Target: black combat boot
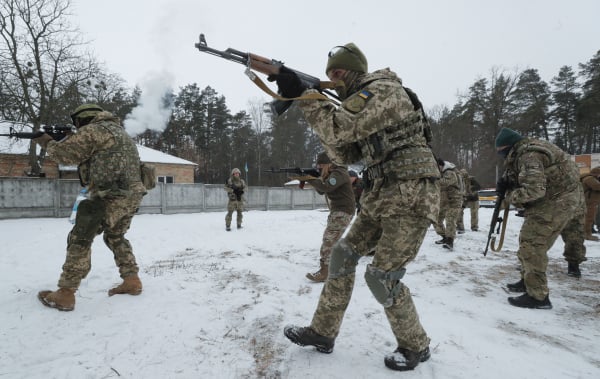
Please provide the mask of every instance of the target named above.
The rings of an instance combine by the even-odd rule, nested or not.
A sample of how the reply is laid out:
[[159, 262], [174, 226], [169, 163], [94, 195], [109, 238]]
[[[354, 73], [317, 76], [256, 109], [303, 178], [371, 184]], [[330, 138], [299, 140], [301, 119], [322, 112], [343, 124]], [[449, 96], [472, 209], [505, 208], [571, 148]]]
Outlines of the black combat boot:
[[393, 370], [404, 371], [413, 370], [419, 363], [427, 361], [430, 357], [430, 351], [429, 347], [419, 352], [415, 352], [402, 348], [398, 347], [393, 353], [385, 356], [384, 360], [385, 366]]
[[459, 234], [463, 234], [465, 233], [465, 229], [463, 228], [457, 228], [457, 233]]
[[444, 244], [446, 241], [446, 237], [443, 237], [439, 240], [435, 241], [435, 244]]
[[514, 292], [519, 293], [526, 292], [526, 287], [524, 281], [524, 279], [521, 279], [521, 280], [515, 283], [510, 283], [506, 285], [506, 287], [509, 291], [510, 292]]
[[311, 328], [309, 327], [302, 327], [291, 325], [289, 325], [284, 328], [284, 335], [292, 342], [301, 346], [307, 346], [307, 345], [316, 347], [316, 350], [322, 353], [330, 353], [333, 351], [335, 339], [320, 335]]
[[544, 300], [537, 300], [526, 293], [522, 295], [517, 297], [509, 297], [508, 300], [509, 303], [514, 306], [523, 308], [542, 309], [552, 309], [552, 305], [549, 299], [549, 296], [547, 295]]
[[231, 230], [230, 226], [226, 226], [226, 231], [231, 231]]
[[444, 243], [443, 244], [443, 248], [445, 248], [452, 251], [453, 249], [453, 238], [447, 237]]
[[570, 262], [568, 264], [568, 270], [567, 275], [572, 277], [579, 278], [581, 277], [581, 272], [579, 268], [579, 264], [578, 263]]
[[242, 225], [241, 224], [237, 224], [237, 229], [241, 229], [242, 227]]

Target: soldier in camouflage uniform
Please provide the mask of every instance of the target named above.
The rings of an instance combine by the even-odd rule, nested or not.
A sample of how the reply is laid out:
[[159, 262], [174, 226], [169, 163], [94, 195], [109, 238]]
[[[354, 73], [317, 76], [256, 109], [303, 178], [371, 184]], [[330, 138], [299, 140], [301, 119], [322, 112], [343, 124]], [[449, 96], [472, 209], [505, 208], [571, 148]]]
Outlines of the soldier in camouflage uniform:
[[434, 226], [436, 233], [442, 237], [442, 238], [434, 243], [438, 244], [442, 244], [445, 249], [453, 250], [453, 245], [456, 234], [456, 228], [462, 208], [464, 192], [464, 188], [461, 176], [453, 163], [438, 159], [438, 166], [441, 173], [441, 181], [440, 179], [441, 192], [440, 211]]
[[542, 309], [551, 309], [546, 273], [548, 261], [547, 252], [560, 234], [564, 242], [564, 256], [568, 263], [568, 271], [579, 271], [579, 264], [585, 260], [584, 234], [583, 225], [585, 210], [585, 204], [582, 187], [579, 181], [579, 171], [574, 161], [564, 152], [555, 145], [547, 141], [523, 137], [512, 129], [502, 128], [497, 137], [495, 143], [498, 153], [505, 158], [505, 172], [498, 184], [498, 191], [507, 191], [506, 200], [519, 208], [524, 208], [524, 219], [519, 238], [519, 247], [517, 255], [521, 264], [521, 281], [507, 285], [510, 292], [526, 292], [521, 296], [507, 298], [510, 304], [519, 307]]
[[321, 178], [305, 180], [320, 194], [324, 194], [327, 200], [330, 212], [327, 221], [327, 225], [323, 234], [322, 242], [320, 250], [320, 269], [313, 273], [307, 273], [306, 276], [309, 280], [316, 282], [324, 282], [327, 277], [332, 247], [341, 237], [352, 220], [355, 210], [354, 194], [351, 185], [348, 171], [345, 166], [339, 166], [331, 162], [326, 153], [320, 153], [317, 159], [317, 165], [321, 173]]
[[228, 211], [225, 218], [227, 232], [231, 230], [230, 226], [231, 224], [233, 212], [237, 211], [237, 216], [236, 220], [238, 229], [242, 228], [243, 214], [243, 197], [246, 187], [245, 181], [240, 176], [241, 172], [238, 168], [234, 168], [231, 173], [231, 176], [226, 181], [224, 188], [228, 195], [228, 202], [227, 209]]
[[[368, 73], [366, 58], [354, 43], [333, 48], [330, 52], [326, 70], [327, 75], [336, 85], [336, 91], [342, 101], [340, 107], [323, 100], [297, 100], [306, 120], [319, 136], [328, 156], [336, 163], [350, 164], [362, 161], [365, 165], [365, 187], [361, 200], [361, 210], [345, 237], [336, 243], [332, 250], [329, 272], [310, 326], [288, 326], [283, 330], [286, 337], [296, 344], [315, 346], [319, 352], [331, 353], [354, 287], [355, 271], [358, 260], [375, 246], [375, 254], [365, 273], [365, 279], [374, 297], [383, 307], [397, 342], [397, 349], [384, 358], [385, 366], [395, 370], [411, 370], [430, 357], [429, 344], [430, 340], [420, 322], [409, 289], [401, 280], [408, 264], [415, 259], [428, 228], [438, 215], [440, 190], [439, 181], [440, 174], [428, 143], [431, 136], [420, 102], [414, 93], [403, 86], [400, 78], [388, 68]], [[283, 67], [279, 75], [271, 75], [270, 80], [276, 80], [282, 96], [289, 98], [317, 94], [315, 90], [306, 90], [296, 75]]]
[[141, 179], [139, 155], [135, 144], [122, 127], [118, 118], [94, 104], [84, 104], [76, 109], [71, 116], [78, 131], [59, 142], [53, 141], [51, 137], [45, 134], [33, 141], [46, 148], [49, 157], [62, 164], [71, 165], [77, 164], [82, 185], [88, 188], [89, 198], [84, 200], [79, 204], [75, 223], [67, 238], [67, 253], [57, 291], [40, 291], [37, 297], [44, 305], [64, 311], [74, 310], [75, 300], [74, 295], [82, 279], [86, 277], [91, 268], [91, 245], [97, 235], [104, 233], [103, 240], [113, 253], [115, 262], [118, 267], [123, 283], [108, 291], [108, 295], [121, 294], [139, 295], [143, 289], [138, 274], [138, 266], [129, 241], [124, 237], [146, 191]]
[[592, 229], [597, 211], [598, 205], [600, 202], [600, 167], [593, 167], [589, 173], [581, 175], [581, 182], [583, 186], [586, 204], [586, 211], [584, 228], [585, 240], [598, 241], [598, 238], [592, 235]]
[[474, 176], [470, 176], [465, 169], [458, 170], [462, 177], [465, 193], [463, 203], [457, 224], [457, 231], [465, 232], [463, 212], [465, 208], [470, 208], [470, 223], [472, 231], [478, 231], [478, 213], [480, 208], [478, 191], [481, 189], [481, 185], [477, 181]]

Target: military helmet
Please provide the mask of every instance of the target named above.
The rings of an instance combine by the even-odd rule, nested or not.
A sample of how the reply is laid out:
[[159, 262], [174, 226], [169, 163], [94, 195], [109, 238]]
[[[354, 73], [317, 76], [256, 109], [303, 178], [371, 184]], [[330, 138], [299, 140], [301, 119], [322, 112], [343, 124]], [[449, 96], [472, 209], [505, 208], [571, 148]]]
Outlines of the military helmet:
[[361, 73], [366, 73], [368, 70], [368, 63], [366, 57], [358, 47], [353, 43], [349, 43], [343, 46], [337, 46], [331, 49], [328, 55], [328, 59], [325, 73], [328, 74], [333, 69], [344, 69]]
[[328, 164], [332, 163], [330, 159], [325, 152], [323, 152], [319, 154], [317, 158], [317, 164]]
[[77, 120], [90, 119], [94, 118], [98, 113], [104, 111], [101, 107], [95, 104], [91, 104], [83, 104], [76, 108], [72, 114], [70, 115], [74, 125], [77, 126]]

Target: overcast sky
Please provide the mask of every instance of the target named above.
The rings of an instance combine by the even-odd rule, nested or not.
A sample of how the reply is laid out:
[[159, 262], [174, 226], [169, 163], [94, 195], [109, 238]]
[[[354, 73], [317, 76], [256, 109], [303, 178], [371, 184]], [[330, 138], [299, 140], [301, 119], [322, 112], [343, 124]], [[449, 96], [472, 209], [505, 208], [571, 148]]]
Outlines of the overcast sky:
[[349, 0], [305, 1], [179, 0], [111, 0], [95, 1], [73, 0], [74, 23], [78, 24], [96, 57], [105, 63], [108, 70], [119, 74], [132, 86], [140, 83], [149, 75], [165, 75], [173, 78], [175, 89], [196, 82], [202, 89], [209, 85], [225, 98], [232, 112], [245, 110], [249, 102], [268, 98], [243, 73], [245, 67], [198, 51], [194, 46], [200, 33], [204, 33], [209, 46], [222, 50], [229, 47], [284, 61], [290, 67], [325, 79], [324, 70], [327, 54], [332, 46], [355, 42], [368, 58], [370, 71], [390, 66], [403, 80], [404, 85], [416, 91], [427, 109], [437, 105], [455, 105], [458, 93], [463, 93], [479, 78], [488, 77], [493, 67], [509, 71], [537, 68], [543, 80], [550, 82], [562, 66], [569, 65], [578, 71], [578, 64], [589, 61], [600, 48], [600, 1], [596, 0], [413, 0], [365, 1]]

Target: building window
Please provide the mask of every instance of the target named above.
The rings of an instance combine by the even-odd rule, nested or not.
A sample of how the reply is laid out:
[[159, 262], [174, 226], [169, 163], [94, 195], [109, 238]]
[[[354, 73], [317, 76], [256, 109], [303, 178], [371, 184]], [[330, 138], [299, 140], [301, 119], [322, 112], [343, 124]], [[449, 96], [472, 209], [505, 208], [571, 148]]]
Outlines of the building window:
[[174, 183], [174, 179], [173, 176], [158, 176], [157, 179], [158, 179], [158, 183], [165, 183], [170, 184]]

